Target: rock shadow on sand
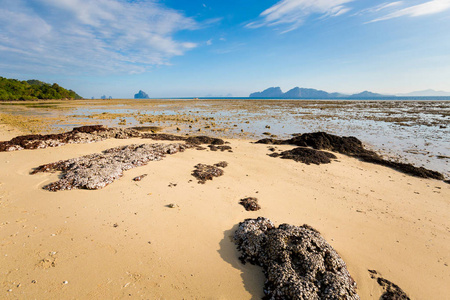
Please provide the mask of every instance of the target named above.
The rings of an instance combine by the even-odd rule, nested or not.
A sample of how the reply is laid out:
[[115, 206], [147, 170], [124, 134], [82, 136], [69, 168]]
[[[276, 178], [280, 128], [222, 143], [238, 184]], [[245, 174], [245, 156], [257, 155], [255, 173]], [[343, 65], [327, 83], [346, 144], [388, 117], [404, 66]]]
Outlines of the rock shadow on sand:
[[264, 298], [264, 293], [262, 287], [265, 281], [265, 277], [261, 268], [257, 266], [250, 264], [242, 264], [239, 258], [240, 254], [235, 245], [233, 241], [233, 237], [235, 232], [238, 228], [238, 223], [232, 228], [224, 232], [224, 237], [219, 244], [220, 246], [218, 252], [221, 257], [224, 261], [228, 263], [234, 268], [241, 271], [241, 276], [242, 280], [245, 290], [249, 292], [252, 295], [251, 300], [257, 300]]

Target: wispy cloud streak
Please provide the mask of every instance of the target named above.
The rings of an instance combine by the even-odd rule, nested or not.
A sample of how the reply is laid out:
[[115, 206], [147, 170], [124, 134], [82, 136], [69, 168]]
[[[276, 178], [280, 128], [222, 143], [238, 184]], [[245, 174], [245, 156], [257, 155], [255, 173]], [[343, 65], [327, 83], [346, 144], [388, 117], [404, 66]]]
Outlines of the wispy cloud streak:
[[182, 30], [193, 30], [200, 27], [196, 21], [153, 1], [95, 0], [37, 0], [33, 1], [15, 0], [3, 0], [0, 10], [0, 54], [4, 64], [9, 65], [11, 69], [26, 68], [52, 72], [127, 72], [132, 73], [141, 72], [154, 65], [167, 64], [171, 57], [182, 54], [198, 45], [190, 42], [178, 41], [174, 38], [174, 34]]
[[381, 17], [375, 19], [369, 22], [369, 23], [387, 20], [400, 17], [406, 16], [411, 17], [415, 17], [434, 14], [440, 13], [450, 9], [450, 0], [433, 0], [421, 4], [412, 6], [398, 10]]
[[258, 20], [251, 22], [246, 25], [247, 28], [258, 28], [266, 26], [270, 27], [279, 26], [285, 26], [283, 33], [298, 29], [310, 15], [317, 14], [323, 17], [336, 17], [345, 13], [351, 9], [344, 4], [354, 1], [352, 0], [282, 0], [261, 13]]

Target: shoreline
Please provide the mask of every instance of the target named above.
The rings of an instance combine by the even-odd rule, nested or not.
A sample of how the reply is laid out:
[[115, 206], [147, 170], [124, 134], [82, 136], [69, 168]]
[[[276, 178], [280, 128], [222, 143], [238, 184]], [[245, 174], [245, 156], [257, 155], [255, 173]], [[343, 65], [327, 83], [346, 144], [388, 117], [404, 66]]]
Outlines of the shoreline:
[[[41, 188], [58, 178], [58, 173], [29, 175], [30, 171], [39, 165], [98, 152], [119, 145], [169, 142], [137, 139], [118, 140], [110, 139], [96, 143], [66, 145], [61, 147], [0, 153], [0, 208], [1, 230], [0, 262], [8, 272], [0, 276], [3, 296], [12, 295], [19, 298], [47, 296], [69, 298], [127, 297], [132, 296], [148, 298], [261, 298], [264, 279], [260, 268], [247, 264], [242, 266], [234, 243], [230, 239], [238, 223], [247, 218], [266, 217], [278, 224], [286, 223], [297, 225], [307, 224], [318, 229], [341, 256], [358, 285], [358, 292], [362, 299], [379, 299], [381, 289], [366, 270], [375, 269], [385, 278], [400, 286], [412, 299], [440, 299], [450, 292], [446, 282], [450, 281], [449, 260], [449, 187], [445, 182], [408, 176], [388, 168], [367, 163], [336, 153], [338, 160], [324, 165], [307, 165], [289, 160], [269, 157], [268, 145], [253, 144], [248, 140], [229, 139], [233, 152], [188, 150], [125, 172], [123, 176], [101, 190], [75, 190], [52, 193]], [[191, 174], [197, 163], [214, 163], [226, 160], [229, 165], [224, 171], [224, 175], [200, 185]], [[262, 210], [248, 213], [238, 202], [245, 197], [258, 197]], [[0, 141], [13, 134], [0, 126]], [[130, 179], [145, 173], [149, 175], [137, 183]], [[276, 145], [282, 150], [293, 149], [288, 145]], [[177, 208], [165, 207], [171, 203], [178, 204]]]

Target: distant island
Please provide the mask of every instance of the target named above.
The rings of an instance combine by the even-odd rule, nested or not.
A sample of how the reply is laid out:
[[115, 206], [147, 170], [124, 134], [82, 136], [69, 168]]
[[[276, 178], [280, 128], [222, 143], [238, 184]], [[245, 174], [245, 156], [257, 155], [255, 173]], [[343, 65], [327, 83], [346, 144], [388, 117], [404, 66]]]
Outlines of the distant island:
[[51, 84], [46, 83], [38, 80], [33, 80], [21, 81], [14, 79], [9, 79], [0, 77], [0, 100], [27, 100], [50, 99], [66, 99], [70, 100], [77, 99], [83, 99], [75, 92], [64, 88], [55, 83]]
[[136, 94], [134, 95], [134, 99], [148, 99], [150, 98], [149, 95], [141, 90]]
[[302, 88], [296, 87], [284, 93], [282, 91], [280, 87], [272, 87], [260, 92], [251, 93], [249, 97], [252, 98], [273, 98], [296, 99], [337, 99], [341, 98], [350, 99], [379, 98], [396, 97], [392, 95], [386, 95], [374, 93], [367, 91], [361, 93], [350, 95], [338, 93], [329, 93], [325, 91], [309, 88]]

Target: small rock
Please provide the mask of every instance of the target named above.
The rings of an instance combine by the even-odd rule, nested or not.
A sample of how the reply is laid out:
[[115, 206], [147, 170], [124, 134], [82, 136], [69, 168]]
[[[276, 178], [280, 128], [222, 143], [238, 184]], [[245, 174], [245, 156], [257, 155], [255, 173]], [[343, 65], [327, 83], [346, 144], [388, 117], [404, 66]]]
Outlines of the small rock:
[[239, 203], [244, 206], [244, 208], [248, 211], [256, 211], [262, 208], [260, 206], [258, 203], [258, 199], [254, 197], [246, 197], [248, 198], [241, 199]]
[[140, 181], [147, 176], [149, 175], [147, 174], [143, 174], [141, 175], [134, 178], [133, 177], [133, 181]]

